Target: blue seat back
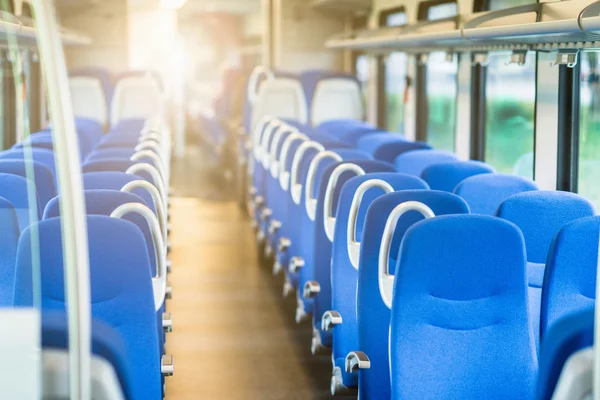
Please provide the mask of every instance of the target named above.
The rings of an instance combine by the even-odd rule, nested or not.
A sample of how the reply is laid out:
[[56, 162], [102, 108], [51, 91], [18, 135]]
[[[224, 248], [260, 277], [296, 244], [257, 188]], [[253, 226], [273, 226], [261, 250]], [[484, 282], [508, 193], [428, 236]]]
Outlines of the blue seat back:
[[479, 161], [466, 161], [460, 162], [440, 163], [429, 166], [423, 171], [421, 176], [428, 184], [432, 190], [441, 190], [450, 192], [454, 192], [456, 186], [466, 178], [476, 175], [494, 173], [495, 171], [491, 166]]
[[[431, 208], [435, 215], [458, 214], [467, 214], [469, 209], [466, 203], [458, 196], [447, 192], [426, 190], [406, 190], [384, 195], [373, 201], [367, 212], [363, 230], [358, 272], [357, 303], [359, 350], [365, 352], [371, 360], [371, 369], [359, 371], [359, 393], [362, 398], [390, 398], [389, 356], [388, 352], [390, 311], [380, 294], [378, 268], [378, 262], [382, 236], [388, 216], [397, 205], [409, 201], [418, 201]], [[401, 241], [406, 231], [415, 223], [422, 220], [423, 216], [419, 213], [412, 211], [399, 218], [393, 238], [390, 254], [390, 266], [395, 266]]]
[[105, 171], [125, 172], [133, 165], [138, 162], [125, 158], [110, 158], [108, 159], [102, 159], [84, 163], [82, 166], [82, 173]]
[[[333, 327], [332, 357], [336, 366], [340, 368], [345, 386], [354, 387], [358, 383], [355, 374], [349, 374], [345, 372], [344, 365], [345, 358], [348, 353], [358, 348], [356, 308], [356, 291], [358, 276], [358, 271], [352, 264], [348, 254], [348, 248], [347, 233], [350, 209], [357, 190], [364, 182], [379, 180], [387, 183], [395, 190], [405, 190], [428, 189], [427, 184], [418, 177], [392, 172], [376, 172], [350, 178], [342, 187], [337, 208], [331, 263], [331, 309], [340, 313], [343, 319], [343, 325]], [[356, 227], [356, 239], [360, 241], [367, 211], [372, 201], [386, 193], [380, 188], [371, 188], [363, 195], [357, 216]]]
[[[155, 306], [148, 258], [144, 239], [138, 227], [129, 221], [91, 214], [87, 219], [89, 250], [92, 317], [105, 322], [116, 330], [125, 343], [127, 353], [131, 360], [132, 392], [134, 398], [160, 398], [162, 390], [161, 383], [159, 347]], [[65, 307], [65, 294], [60, 217], [38, 222], [42, 309], [64, 311]], [[32, 247], [31, 228], [23, 232], [18, 244], [14, 301], [15, 306], [32, 306], [32, 252], [37, 251]]]
[[[35, 185], [25, 178], [21, 176], [3, 173], [0, 173], [0, 196], [8, 201], [13, 205], [18, 217], [19, 227], [21, 231], [35, 221], [31, 221], [31, 209], [35, 207], [33, 214], [38, 221], [41, 215], [40, 208], [40, 204], [37, 195]], [[29, 195], [33, 195], [36, 199], [37, 207], [29, 203]]]
[[[117, 332], [106, 323], [96, 320], [91, 320], [91, 355], [101, 358], [111, 364], [114, 369], [121, 386], [123, 392], [126, 398], [133, 398], [132, 388], [131, 365], [132, 361], [129, 359], [124, 341]], [[43, 311], [41, 325], [41, 343], [43, 349], [52, 349], [62, 351], [67, 351], [69, 344], [69, 333], [66, 313], [58, 311]]]
[[[22, 177], [27, 178], [34, 183], [40, 200], [40, 209], [43, 209], [48, 202], [54, 197], [56, 196], [56, 191], [54, 177], [50, 169], [43, 164], [37, 161], [30, 162], [20, 159], [0, 159], [0, 173], [4, 173], [22, 176]], [[27, 177], [27, 171], [28, 163], [33, 170], [33, 177]]]
[[[115, 209], [124, 204], [131, 203], [138, 203], [147, 206], [144, 200], [135, 194], [124, 192], [117, 190], [95, 189], [93, 190], [84, 190], [84, 197], [87, 215], [99, 215], [110, 216]], [[130, 213], [123, 216], [123, 219], [127, 220], [135, 224], [139, 228], [143, 235], [146, 243], [152, 276], [156, 276], [156, 257], [154, 244], [149, 226], [145, 219], [139, 214]], [[43, 218], [48, 219], [60, 216], [60, 195], [50, 201], [44, 212]]]
[[581, 196], [573, 193], [560, 191], [530, 191], [516, 194], [509, 197], [501, 204], [497, 211], [497, 216], [508, 220], [516, 224], [522, 231], [525, 239], [528, 261], [535, 263], [545, 263], [550, 245], [554, 237], [562, 227], [568, 223], [577, 219], [594, 215], [594, 209], [590, 202]]
[[541, 348], [536, 399], [539, 400], [551, 400], [563, 368], [570, 356], [578, 351], [593, 345], [594, 339], [594, 308], [590, 308], [585, 310], [573, 313], [562, 317], [549, 329]]
[[493, 173], [495, 174], [483, 174], [477, 175], [467, 178], [460, 182], [453, 192], [466, 200], [473, 214], [495, 215], [498, 208], [503, 201], [511, 195], [523, 192], [537, 190], [539, 189], [536, 183], [530, 179], [513, 175]]
[[0, 196], [0, 226], [3, 226], [0, 230], [0, 307], [11, 307], [13, 303], [15, 268], [17, 245], [20, 234], [18, 217], [15, 209], [11, 202]]
[[56, 185], [57, 180], [55, 164], [54, 155], [53, 151], [51, 150], [40, 148], [32, 148], [26, 152], [24, 149], [14, 149], [0, 152], [0, 159], [12, 159], [29, 160], [29, 155], [31, 155], [31, 159], [40, 163], [46, 166], [51, 172], [54, 178], [56, 187], [57, 189], [59, 185]]
[[375, 159], [388, 162], [393, 163], [396, 157], [406, 152], [414, 150], [431, 149], [430, 145], [424, 142], [414, 141], [409, 141], [399, 134], [387, 133], [375, 133], [367, 135], [359, 140], [357, 144], [357, 148], [372, 154]]
[[543, 341], [545, 334], [561, 317], [595, 305], [596, 287], [596, 275], [598, 256], [598, 248], [600, 225], [600, 217], [595, 216], [576, 220], [564, 226], [553, 239], [548, 254], [542, 289], [540, 333], [540, 337]]
[[537, 357], [528, 315], [525, 246], [522, 235], [514, 224], [494, 217], [477, 215], [440, 216], [417, 223], [407, 231], [400, 249], [394, 289], [390, 331], [390, 353], [393, 399], [474, 399], [478, 398], [499, 399], [513, 398], [530, 399], [534, 392], [537, 370]]
[[[391, 173], [396, 170], [392, 164], [379, 161], [359, 159], [351, 160], [333, 163], [326, 168], [320, 180], [316, 198], [318, 202], [313, 230], [312, 251], [307, 260], [310, 267], [302, 270], [301, 281], [314, 280], [320, 283], [321, 290], [314, 300], [313, 314], [315, 327], [320, 331], [322, 343], [327, 346], [331, 346], [331, 332], [322, 331], [321, 322], [322, 315], [331, 308], [331, 275], [332, 243], [327, 236], [324, 224], [325, 198], [327, 189], [331, 176], [335, 169], [342, 165], [353, 164], [361, 168], [366, 174], [386, 172]], [[332, 197], [331, 213], [335, 216], [338, 208], [341, 191], [348, 180], [356, 176], [355, 172], [346, 171], [340, 175]], [[304, 273], [312, 274], [311, 277]]]
[[[139, 180], [143, 180], [145, 179], [139, 176], [116, 171], [102, 171], [98, 172], [90, 172], [82, 174], [84, 190], [107, 189], [105, 190], [120, 190], [127, 184], [133, 181]], [[132, 192], [141, 198], [148, 207], [156, 214], [156, 208], [153, 200], [150, 194], [145, 189], [134, 189]]]
[[420, 176], [425, 169], [431, 165], [456, 161], [460, 161], [455, 154], [439, 150], [414, 150], [399, 155], [394, 161], [397, 168], [398, 172], [406, 173], [411, 175]]
[[112, 147], [110, 148], [105, 148], [93, 151], [89, 154], [85, 160], [86, 163], [104, 159], [119, 158], [124, 158], [129, 159], [135, 152], [134, 148], [130, 147]]

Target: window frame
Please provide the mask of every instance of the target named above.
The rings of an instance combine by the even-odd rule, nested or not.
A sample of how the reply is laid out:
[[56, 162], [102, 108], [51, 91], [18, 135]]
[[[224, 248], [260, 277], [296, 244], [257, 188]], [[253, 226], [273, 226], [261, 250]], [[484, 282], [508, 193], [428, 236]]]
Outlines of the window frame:
[[[386, 65], [384, 56], [376, 55], [377, 69], [377, 126], [383, 129], [389, 130], [387, 119], [388, 112], [387, 105], [386, 80]], [[388, 18], [392, 15], [403, 13], [406, 14], [406, 10], [405, 6], [397, 6], [380, 10], [378, 16], [378, 27], [381, 28], [388, 27]], [[404, 26], [402, 25], [398, 25], [393, 27]]]

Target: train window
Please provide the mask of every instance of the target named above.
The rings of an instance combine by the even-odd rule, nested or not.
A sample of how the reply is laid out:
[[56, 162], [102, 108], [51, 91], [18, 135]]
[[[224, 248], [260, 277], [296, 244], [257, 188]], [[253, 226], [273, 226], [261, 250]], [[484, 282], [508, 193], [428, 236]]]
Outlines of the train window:
[[592, 201], [596, 207], [600, 207], [600, 184], [597, 178], [600, 173], [600, 58], [598, 52], [586, 51], [580, 53], [581, 57], [580, 117], [578, 192]]
[[[399, 132], [404, 132], [404, 100], [406, 88], [407, 74], [407, 58], [406, 53], [398, 52], [394, 52], [389, 54], [385, 60], [384, 68], [385, 96], [385, 127], [389, 130]], [[380, 25], [390, 27], [401, 26], [407, 24], [407, 17], [404, 8], [399, 8], [390, 10], [384, 11], [380, 17]]]
[[487, 67], [486, 92], [486, 120], [485, 161], [496, 168], [498, 172], [509, 173], [532, 178], [534, 162], [534, 115], [536, 90], [535, 86], [536, 62], [536, 52], [527, 52], [525, 65], [507, 64], [509, 54], [504, 52], [494, 52], [489, 54], [489, 63]]
[[355, 70], [356, 76], [361, 85], [362, 93], [365, 104], [367, 104], [368, 100], [368, 86], [370, 74], [369, 67], [369, 55], [361, 54], [356, 57], [355, 62]]
[[[448, 62], [446, 52], [433, 52], [428, 55], [428, 61], [426, 71], [426, 92], [428, 108], [427, 139], [430, 144], [437, 149], [454, 151], [455, 142], [456, 98], [458, 89], [457, 84], [457, 76], [458, 64], [455, 56]], [[452, 17], [457, 15], [457, 3], [452, 1], [435, 1], [431, 2], [421, 3], [419, 12], [422, 19], [434, 20]]]
[[498, 10], [511, 7], [515, 7], [524, 5], [533, 4], [537, 3], [537, 0], [488, 0], [488, 10]]
[[425, 20], [435, 20], [452, 17], [458, 15], [458, 8], [456, 0], [432, 0], [428, 1], [423, 1], [419, 3], [418, 12], [418, 20], [422, 21]]
[[442, 52], [434, 52], [429, 55], [427, 67], [426, 89], [427, 93], [428, 111], [428, 141], [434, 148], [443, 150], [454, 151], [455, 141], [456, 99], [458, 87], [457, 86], [457, 76], [458, 66], [456, 57], [453, 57], [451, 61], [446, 60], [446, 54]]

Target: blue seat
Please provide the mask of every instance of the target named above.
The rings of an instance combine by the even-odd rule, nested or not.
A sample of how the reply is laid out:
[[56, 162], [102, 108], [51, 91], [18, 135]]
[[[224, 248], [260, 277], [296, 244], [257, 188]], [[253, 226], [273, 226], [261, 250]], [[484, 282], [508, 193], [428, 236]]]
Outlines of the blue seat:
[[[96, 320], [92, 320], [91, 325], [91, 350], [92, 356], [101, 358], [109, 363], [114, 369], [120, 384], [123, 393], [127, 399], [131, 399], [135, 398], [132, 391], [133, 384], [131, 370], [132, 360], [129, 359], [124, 341], [118, 333], [114, 329], [104, 322]], [[41, 331], [42, 350], [49, 349], [63, 351], [67, 351], [69, 340], [69, 333], [66, 313], [58, 311], [46, 311], [42, 312]]]
[[98, 143], [95, 148], [95, 150], [105, 149], [109, 148], [118, 147], [118, 148], [125, 147], [135, 147], [139, 142], [139, 135], [129, 135], [113, 132], [105, 135]]
[[543, 343], [546, 332], [563, 316], [594, 306], [596, 293], [596, 279], [600, 222], [600, 217], [595, 216], [576, 220], [564, 226], [557, 234], [553, 240], [548, 253], [542, 289], [540, 323], [540, 339]]
[[[324, 313], [331, 309], [331, 273], [332, 251], [332, 240], [325, 228], [325, 221], [336, 215], [341, 191], [347, 181], [357, 175], [355, 168], [360, 168], [365, 174], [387, 172], [396, 172], [392, 164], [379, 161], [359, 159], [351, 159], [340, 162], [336, 162], [325, 168], [322, 175], [318, 176], [316, 183], [316, 197], [317, 203], [315, 216], [312, 229], [312, 245], [312, 254], [308, 254], [305, 260], [305, 267], [300, 270], [300, 281], [302, 285], [305, 303], [310, 305], [311, 297], [306, 299], [307, 291], [304, 287], [308, 281], [312, 281], [319, 285], [320, 290], [312, 298], [313, 306], [307, 310], [312, 314], [315, 336], [314, 348], [319, 345], [331, 348], [332, 340], [332, 333], [322, 329], [321, 321]], [[331, 198], [330, 211], [328, 209], [326, 195], [330, 182], [333, 190]], [[311, 244], [305, 236], [303, 243]], [[337, 178], [335, 186], [333, 181]]]
[[533, 336], [530, 330], [527, 303], [526, 261], [523, 237], [515, 224], [493, 217], [477, 215], [442, 216], [417, 223], [407, 232], [401, 244], [394, 284], [389, 346], [391, 369], [392, 399], [533, 399], [537, 373], [537, 359]]
[[535, 182], [527, 178], [506, 174], [482, 174], [473, 176], [464, 180], [455, 188], [454, 193], [462, 197], [469, 205], [472, 214], [494, 215], [502, 202], [511, 195], [528, 191], [538, 190], [539, 188]]
[[594, 341], [594, 308], [589, 308], [584, 310], [572, 313], [564, 316], [558, 319], [555, 324], [551, 326], [542, 344], [541, 348], [536, 400], [551, 400], [563, 368], [569, 357], [578, 351], [592, 346]]
[[119, 158], [125, 158], [129, 159], [135, 152], [134, 147], [110, 147], [112, 148], [107, 148], [96, 150], [92, 152], [86, 157], [85, 162], [91, 162], [104, 159]]
[[4, 198], [0, 197], [0, 226], [3, 226], [0, 230], [0, 307], [10, 307], [13, 303], [14, 282], [17, 245], [20, 234], [19, 222], [16, 211], [12, 203]]
[[[0, 173], [0, 196], [10, 202], [13, 206], [17, 214], [19, 225], [19, 230], [23, 230], [35, 221], [31, 221], [32, 216], [39, 221], [41, 214], [35, 185], [25, 178], [21, 176], [10, 174]], [[29, 199], [30, 194], [36, 199], [36, 205], [30, 204]]]
[[[14, 149], [21, 149], [26, 146], [30, 146], [34, 148], [40, 148], [49, 150], [53, 150], [53, 146], [54, 140], [52, 131], [43, 131], [32, 134], [21, 142], [18, 143], [13, 146]], [[89, 137], [83, 134], [78, 134], [77, 137], [80, 156], [82, 160], [92, 151], [94, 145]]]
[[58, 188], [57, 179], [54, 156], [54, 152], [50, 150], [41, 148], [33, 148], [29, 151], [25, 151], [25, 149], [13, 149], [5, 151], [0, 152], [0, 159], [16, 159], [29, 161], [31, 156], [32, 161], [36, 161], [46, 166], [51, 172], [54, 178], [55, 183], [55, 187]]
[[457, 185], [465, 179], [475, 175], [495, 173], [495, 170], [491, 166], [479, 161], [461, 161], [459, 162], [439, 163], [429, 166], [423, 171], [421, 176], [428, 184], [432, 190], [441, 190], [450, 192], [454, 192]]
[[[277, 245], [277, 252], [275, 258], [275, 264], [274, 268], [275, 272], [282, 270], [284, 271], [286, 280], [284, 288], [284, 294], [287, 294], [292, 289], [296, 287], [297, 279], [297, 274], [290, 273], [289, 268], [291, 259], [298, 255], [301, 241], [301, 219], [303, 214], [305, 214], [305, 190], [303, 189], [305, 185], [309, 168], [312, 161], [318, 152], [317, 148], [329, 150], [345, 150], [347, 149], [337, 147], [338, 142], [331, 142], [325, 141], [321, 143], [314, 141], [309, 141], [302, 145], [307, 147], [305, 150], [301, 148], [299, 143], [291, 146], [289, 155], [286, 160], [285, 170], [290, 174], [287, 180], [280, 179], [280, 184], [284, 190], [283, 200], [286, 204], [284, 205], [285, 211], [282, 213], [285, 217], [277, 239], [280, 243], [288, 243], [282, 246]], [[297, 193], [298, 197], [294, 199], [293, 192], [290, 188], [292, 185], [292, 163], [296, 157], [299, 161], [295, 181], [298, 188]]]
[[355, 146], [357, 145], [359, 140], [367, 135], [376, 133], [380, 133], [383, 131], [378, 130], [371, 125], [362, 121], [350, 120], [334, 120], [325, 122], [318, 126], [318, 130], [321, 132], [330, 134], [334, 136], [339, 140], [350, 145]]
[[[100, 189], [93, 189], [91, 190], [84, 190], [84, 197], [87, 215], [99, 215], [110, 216], [115, 209], [124, 204], [131, 203], [139, 203], [148, 206], [146, 202], [140, 197], [133, 193], [121, 192], [120, 190]], [[157, 271], [155, 250], [151, 232], [145, 219], [140, 214], [127, 214], [122, 218], [133, 223], [139, 228], [143, 235], [146, 242], [148, 258], [149, 257], [152, 276], [155, 276]], [[48, 204], [43, 215], [43, 219], [55, 218], [60, 216], [60, 195], [51, 200]]]
[[84, 163], [82, 166], [82, 172], [84, 173], [93, 172], [108, 171], [125, 172], [133, 165], [138, 162], [125, 158], [110, 158], [108, 159], [102, 159], [94, 161]]
[[104, 135], [104, 127], [98, 122], [92, 119], [80, 117], [76, 117], [75, 122], [77, 133], [80, 135], [85, 135], [91, 142], [94, 147]]
[[[132, 397], [136, 399], [160, 399], [162, 395], [159, 348], [156, 315], [149, 263], [143, 236], [138, 227], [131, 222], [104, 216], [93, 215], [87, 217], [89, 249], [92, 317], [110, 325], [123, 339], [131, 367]], [[59, 217], [38, 222], [42, 309], [63, 311], [65, 307], [65, 298], [63, 262], [63, 250], [61, 242], [61, 222]], [[18, 244], [14, 302], [15, 306], [32, 306], [32, 253], [36, 253], [32, 247], [31, 229], [23, 232]]]
[[546, 261], [552, 240], [562, 227], [575, 220], [595, 215], [594, 209], [591, 203], [583, 197], [573, 193], [560, 191], [530, 191], [516, 194], [509, 197], [498, 208], [496, 215], [501, 218], [509, 220], [518, 226], [521, 230], [525, 239], [528, 265], [529, 299], [532, 327], [539, 349], [541, 295]]
[[[390, 308], [386, 303], [380, 292], [378, 265], [382, 237], [388, 216], [400, 204], [410, 201], [420, 202], [428, 206], [436, 216], [450, 214], [466, 214], [470, 211], [464, 200], [453, 194], [441, 191], [421, 190], [407, 190], [384, 195], [374, 200], [368, 210], [363, 229], [358, 274], [357, 297], [358, 348], [357, 350], [365, 353], [371, 361], [370, 368], [358, 370], [359, 390], [360, 398], [390, 398], [391, 394], [388, 346], [389, 340]], [[389, 263], [392, 268], [396, 265], [397, 256], [401, 241], [406, 231], [414, 224], [424, 218], [419, 212], [411, 211], [400, 218], [393, 237]]]
[[[297, 298], [299, 307], [297, 317], [298, 320], [302, 318], [303, 313], [303, 309], [310, 311], [312, 307], [312, 300], [304, 299], [302, 295], [302, 291], [306, 282], [313, 280], [314, 272], [315, 254], [315, 241], [317, 233], [315, 231], [316, 226], [321, 227], [321, 219], [318, 219], [318, 208], [322, 206], [322, 200], [320, 203], [320, 190], [323, 181], [326, 183], [331, 172], [327, 168], [338, 161], [333, 156], [345, 161], [369, 160], [370, 156], [366, 153], [351, 149], [340, 149], [334, 148], [328, 149], [328, 153], [321, 153], [317, 155], [310, 162], [315, 165], [314, 172], [314, 178], [312, 184], [312, 188], [308, 188], [310, 176], [307, 176], [303, 188], [303, 197], [298, 209], [299, 215], [299, 228], [292, 256], [297, 258], [303, 260], [304, 265], [298, 273], [293, 272], [288, 268], [287, 272], [292, 282], [298, 282], [298, 287]], [[306, 194], [310, 192], [312, 197], [317, 200], [317, 204], [311, 217], [308, 213], [308, 204], [312, 201], [306, 198]], [[307, 171], [307, 175], [311, 172], [309, 167]], [[321, 158], [324, 154], [329, 156]]]
[[424, 142], [414, 141], [409, 141], [400, 135], [386, 132], [387, 133], [374, 133], [367, 135], [359, 140], [357, 144], [357, 148], [371, 154], [375, 159], [392, 163], [399, 155], [409, 151], [416, 150], [431, 149], [430, 145]]
[[[139, 176], [116, 171], [102, 171], [98, 172], [89, 172], [82, 175], [84, 190], [104, 189], [111, 190], [120, 190], [127, 184], [133, 181], [139, 180], [143, 180], [145, 179]], [[148, 207], [156, 214], [156, 208], [151, 195], [145, 189], [135, 189], [131, 192], [140, 197]]]
[[[280, 183], [285, 193], [283, 201], [287, 203], [285, 207], [285, 216], [280, 235], [281, 246], [277, 246], [275, 258], [275, 271], [283, 270], [285, 275], [284, 296], [288, 294], [295, 286], [297, 280], [297, 276], [289, 272], [290, 260], [298, 253], [301, 237], [301, 225], [300, 221], [305, 209], [304, 200], [304, 188], [308, 171], [311, 163], [314, 158], [323, 146], [314, 140], [296, 144], [290, 147], [290, 153], [286, 159], [285, 170], [289, 175], [288, 180], [280, 179]], [[293, 176], [292, 165], [296, 158], [298, 166], [295, 177]], [[283, 175], [287, 178], [287, 173]], [[293, 189], [295, 184], [297, 189]], [[293, 153], [293, 157], [289, 156]]]
[[432, 165], [449, 162], [460, 161], [455, 154], [439, 150], [414, 150], [399, 155], [394, 161], [394, 163], [399, 173], [400, 172], [420, 177], [426, 168]]
[[[48, 202], [54, 197], [56, 196], [56, 190], [54, 177], [49, 168], [39, 162], [35, 161], [30, 162], [20, 159], [0, 159], [0, 173], [4, 173], [22, 176], [22, 177], [27, 178], [34, 183], [40, 200], [40, 209], [43, 209]], [[29, 178], [27, 174], [28, 166], [32, 168], [33, 172], [33, 176]]]
[[[337, 372], [333, 376], [335, 387], [339, 386], [341, 376], [341, 384], [346, 387], [356, 387], [358, 383], [356, 374], [347, 373], [344, 368], [346, 354], [358, 348], [356, 308], [356, 291], [358, 276], [358, 258], [365, 217], [369, 207], [375, 199], [386, 193], [382, 182], [387, 183], [393, 191], [404, 190], [429, 189], [427, 184], [418, 177], [397, 173], [382, 172], [368, 174], [351, 178], [345, 183], [341, 191], [337, 208], [331, 262], [331, 310], [339, 314], [343, 323], [330, 326], [332, 341], [332, 359]], [[351, 209], [355, 196], [357, 200], [358, 211], [354, 214], [355, 220], [350, 220], [353, 216]], [[348, 224], [355, 227], [351, 239]], [[350, 247], [354, 247], [353, 262], [350, 257]], [[323, 317], [322, 323], [326, 323], [327, 318]], [[365, 193], [363, 188], [368, 188]]]

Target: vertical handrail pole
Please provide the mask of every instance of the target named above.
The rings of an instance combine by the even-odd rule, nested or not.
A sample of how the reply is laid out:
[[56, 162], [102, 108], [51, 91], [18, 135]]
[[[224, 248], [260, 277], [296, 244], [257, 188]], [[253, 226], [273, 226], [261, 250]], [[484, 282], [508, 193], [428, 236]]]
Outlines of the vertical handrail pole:
[[47, 90], [49, 109], [53, 125], [53, 138], [59, 190], [61, 194], [60, 208], [64, 262], [65, 286], [67, 305], [69, 340], [69, 371], [70, 399], [87, 400], [91, 399], [90, 384], [90, 346], [91, 304], [87, 228], [79, 152], [64, 52], [53, 6], [51, 0], [33, 0], [37, 32], [37, 39]]

